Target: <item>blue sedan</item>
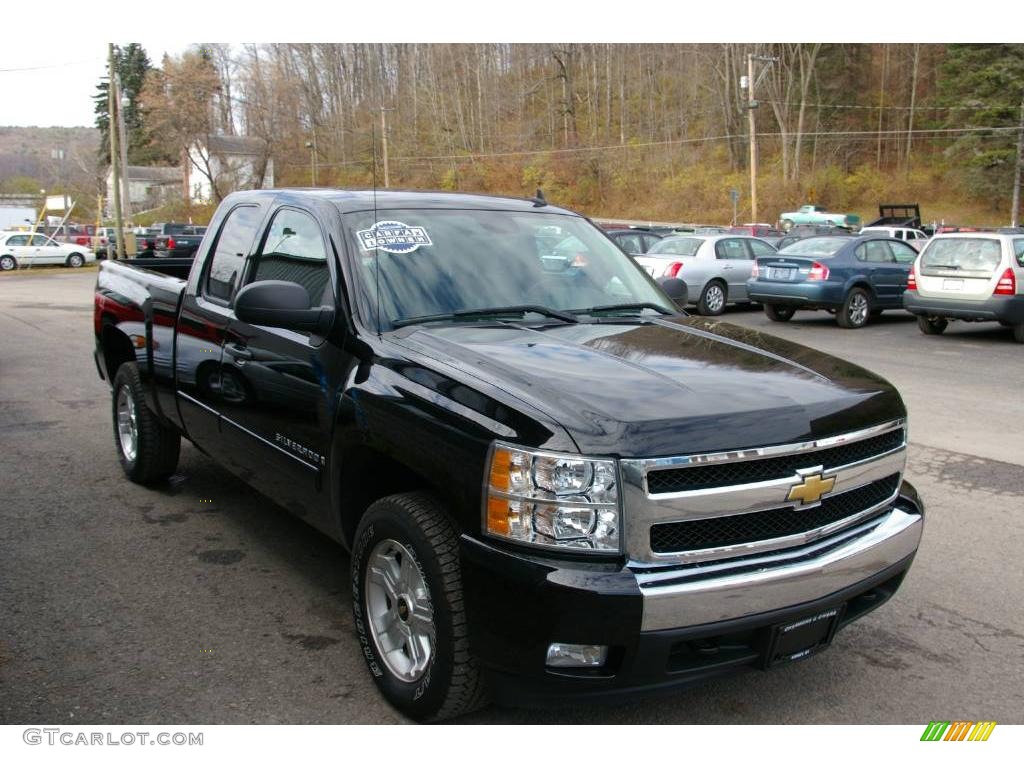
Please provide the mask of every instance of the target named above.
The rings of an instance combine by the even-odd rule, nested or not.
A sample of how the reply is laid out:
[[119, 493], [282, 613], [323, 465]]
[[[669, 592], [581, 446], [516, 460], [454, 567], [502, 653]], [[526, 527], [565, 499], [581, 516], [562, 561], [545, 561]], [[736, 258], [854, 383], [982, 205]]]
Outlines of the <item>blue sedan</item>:
[[773, 321], [784, 322], [792, 318], [796, 310], [825, 309], [835, 314], [837, 322], [842, 328], [859, 328], [886, 309], [902, 309], [902, 297], [907, 285], [908, 274], [918, 253], [904, 242], [892, 238], [876, 237], [823, 236], [800, 240], [772, 255], [758, 258], [747, 286], [750, 299], [763, 304], [766, 315]]

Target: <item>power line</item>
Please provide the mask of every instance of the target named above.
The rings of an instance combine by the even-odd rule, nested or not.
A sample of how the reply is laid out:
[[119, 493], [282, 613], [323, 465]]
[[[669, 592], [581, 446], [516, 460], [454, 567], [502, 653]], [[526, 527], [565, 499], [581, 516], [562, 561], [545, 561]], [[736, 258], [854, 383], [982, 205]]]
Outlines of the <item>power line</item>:
[[8, 73], [34, 71], [54, 69], [78, 65], [88, 63], [96, 63], [99, 59], [87, 59], [78, 61], [66, 62], [57, 64], [43, 65], [29, 67], [7, 68], [0, 69], [0, 73]]
[[[689, 145], [720, 141], [747, 140], [746, 133], [686, 139], [679, 139], [584, 147], [507, 151], [502, 152], [398, 157], [392, 159], [396, 162], [410, 162], [456, 160], [469, 161], [492, 158], [560, 154], [570, 154], [667, 146]], [[1007, 133], [1019, 131], [1019, 126], [986, 126], [986, 127], [903, 129], [852, 131], [828, 131], [802, 132], [803, 138], [841, 137], [851, 140], [880, 137], [919, 136], [923, 138], [952, 138], [975, 133]], [[320, 167], [337, 167], [368, 164], [369, 160], [347, 161], [320, 163]], [[769, 132], [757, 132], [757, 138], [769, 138], [794, 137], [795, 133]], [[281, 163], [285, 166], [306, 166], [298, 163]]]

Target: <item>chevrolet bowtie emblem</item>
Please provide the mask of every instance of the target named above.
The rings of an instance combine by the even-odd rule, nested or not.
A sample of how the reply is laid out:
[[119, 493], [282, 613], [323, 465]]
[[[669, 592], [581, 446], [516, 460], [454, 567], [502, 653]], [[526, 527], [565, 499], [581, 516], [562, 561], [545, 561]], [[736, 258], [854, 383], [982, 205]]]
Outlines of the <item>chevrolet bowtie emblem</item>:
[[824, 494], [828, 493], [833, 489], [836, 480], [835, 476], [825, 478], [819, 473], [802, 477], [802, 482], [792, 487], [787, 496], [787, 501], [798, 501], [802, 506], [819, 501]]

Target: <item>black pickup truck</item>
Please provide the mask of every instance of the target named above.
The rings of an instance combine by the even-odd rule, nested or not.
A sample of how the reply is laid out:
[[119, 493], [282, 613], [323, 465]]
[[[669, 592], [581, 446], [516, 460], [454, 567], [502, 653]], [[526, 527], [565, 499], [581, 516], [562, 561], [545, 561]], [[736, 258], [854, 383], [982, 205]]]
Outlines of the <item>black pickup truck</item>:
[[153, 242], [153, 255], [162, 258], [192, 258], [198, 250], [206, 231], [206, 227], [202, 226], [173, 224], [175, 225], [164, 225], [163, 231], [158, 233]]
[[[235, 193], [222, 202], [195, 259], [102, 264], [95, 297], [96, 365], [112, 388], [113, 433], [119, 461], [131, 481], [157, 485], [175, 471], [182, 436], [262, 493], [334, 538], [350, 551], [354, 622], [370, 672], [387, 700], [412, 718], [435, 721], [469, 711], [489, 697], [518, 704], [628, 695], [688, 684], [733, 669], [784, 665], [826, 648], [839, 628], [878, 607], [895, 592], [911, 565], [922, 533], [924, 508], [904, 478], [907, 412], [889, 383], [856, 366], [806, 347], [676, 310], [679, 281], [660, 287], [583, 216], [537, 201], [440, 193], [288, 190]], [[572, 241], [573, 261], [543, 259], [552, 236]]]

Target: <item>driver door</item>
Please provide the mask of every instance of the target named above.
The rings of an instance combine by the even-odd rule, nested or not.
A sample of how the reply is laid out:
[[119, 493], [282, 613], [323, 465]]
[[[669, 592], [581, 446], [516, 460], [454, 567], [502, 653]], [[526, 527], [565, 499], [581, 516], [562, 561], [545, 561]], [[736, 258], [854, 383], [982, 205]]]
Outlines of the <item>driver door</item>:
[[[232, 310], [226, 333], [221, 364], [221, 411], [223, 436], [227, 447], [223, 455], [232, 470], [247, 478], [250, 484], [301, 516], [318, 509], [318, 496], [326, 466], [336, 405], [335, 393], [328, 382], [340, 380], [348, 355], [316, 335], [278, 328], [253, 325], [239, 320]], [[320, 224], [310, 212], [289, 206], [275, 210], [256, 254], [247, 261], [242, 287], [254, 282], [272, 280], [292, 282], [306, 287], [311, 307], [335, 304], [327, 242]]]

